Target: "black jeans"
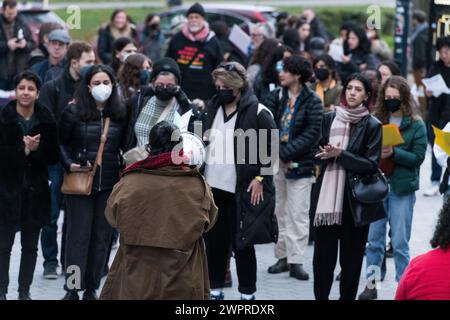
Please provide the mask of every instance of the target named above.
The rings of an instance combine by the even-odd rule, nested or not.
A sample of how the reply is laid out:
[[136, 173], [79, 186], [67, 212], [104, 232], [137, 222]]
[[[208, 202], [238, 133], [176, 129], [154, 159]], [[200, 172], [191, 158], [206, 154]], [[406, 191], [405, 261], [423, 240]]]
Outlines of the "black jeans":
[[10, 257], [15, 238], [16, 233], [19, 227], [21, 231], [21, 245], [22, 249], [18, 283], [19, 281], [19, 292], [28, 292], [32, 283], [36, 264], [39, 238], [41, 226], [39, 224], [30, 222], [24, 222], [19, 225], [17, 224], [0, 224], [0, 294], [6, 294], [8, 290], [9, 280], [9, 275]]
[[72, 287], [72, 278], [76, 273], [72, 272], [66, 274], [65, 290], [95, 290], [99, 289], [103, 269], [106, 260], [112, 232], [112, 228], [108, 223], [105, 217], [105, 211], [107, 200], [112, 190], [99, 191], [95, 191], [89, 196], [68, 195], [65, 197], [67, 213], [66, 215], [67, 223], [65, 266], [66, 270], [72, 270], [73, 267], [78, 267], [80, 272], [80, 287]]
[[231, 244], [235, 258], [239, 285], [238, 289], [241, 294], [253, 294], [256, 290], [256, 276], [257, 266], [254, 246], [250, 246], [240, 250], [235, 250], [236, 218], [236, 199], [235, 194], [213, 188], [212, 190], [215, 202], [218, 208], [218, 220], [214, 226], [205, 236], [206, 249], [208, 260], [208, 266], [211, 289], [215, 289], [224, 288], [227, 263], [229, 255], [229, 249]]
[[316, 227], [314, 254], [313, 262], [314, 278], [314, 292], [316, 300], [328, 300], [331, 289], [334, 279], [334, 272], [336, 265], [339, 247], [341, 272], [340, 289], [340, 300], [355, 300], [357, 294], [360, 276], [368, 234], [369, 226], [359, 227], [354, 227], [354, 221], [346, 198], [344, 202], [342, 226], [324, 226]]

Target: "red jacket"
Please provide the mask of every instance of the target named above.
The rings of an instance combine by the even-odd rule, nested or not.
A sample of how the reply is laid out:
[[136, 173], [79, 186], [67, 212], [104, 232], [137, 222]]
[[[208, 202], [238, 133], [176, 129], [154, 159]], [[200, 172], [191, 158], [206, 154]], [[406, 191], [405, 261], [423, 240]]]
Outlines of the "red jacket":
[[398, 300], [450, 300], [450, 249], [446, 251], [442, 249], [435, 249], [413, 259], [407, 268], [398, 286], [395, 299]]

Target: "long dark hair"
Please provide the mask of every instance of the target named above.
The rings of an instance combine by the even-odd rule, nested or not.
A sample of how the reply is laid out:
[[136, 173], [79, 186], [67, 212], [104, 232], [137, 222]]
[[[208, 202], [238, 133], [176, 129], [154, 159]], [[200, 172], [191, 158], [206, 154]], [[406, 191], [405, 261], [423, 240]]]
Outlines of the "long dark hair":
[[89, 91], [89, 85], [92, 78], [95, 74], [102, 72], [106, 73], [109, 77], [113, 86], [111, 95], [104, 105], [104, 115], [111, 117], [111, 119], [116, 121], [121, 120], [125, 117], [125, 109], [120, 100], [117, 90], [117, 83], [112, 69], [108, 66], [100, 64], [92, 66], [88, 71], [85, 78], [82, 81], [75, 92], [74, 97], [75, 102], [79, 109], [80, 117], [81, 120], [86, 122], [98, 120], [101, 116], [97, 109], [95, 100], [94, 99]]
[[368, 95], [368, 99], [362, 103], [366, 106], [367, 109], [370, 106], [373, 94], [372, 93], [372, 86], [369, 80], [366, 78], [360, 73], [352, 73], [354, 74], [350, 75], [343, 85], [343, 87], [340, 99], [342, 105], [346, 106], [348, 105], [346, 99], [346, 91], [349, 84], [352, 80], [356, 80], [361, 82], [362, 83], [366, 93]]
[[279, 84], [278, 72], [276, 69], [276, 65], [278, 61], [282, 61], [284, 58], [284, 53], [289, 52], [293, 55], [292, 49], [283, 44], [279, 44], [266, 59], [262, 67], [262, 82], [267, 85], [271, 83]]
[[252, 58], [249, 65], [258, 64], [263, 65], [264, 61], [277, 46], [280, 42], [278, 40], [271, 38], [270, 38], [263, 40], [263, 41], [259, 47], [255, 50], [255, 53]]
[[[348, 32], [347, 37], [344, 42], [344, 50], [345, 48], [348, 50], [352, 52], [360, 52], [364, 54], [369, 54], [371, 51], [371, 45], [370, 41], [367, 37], [365, 30], [360, 27], [354, 26], [349, 28]], [[358, 47], [352, 50], [349, 49], [348, 44], [348, 40], [351, 32], [353, 32], [359, 40], [359, 42]]]
[[135, 42], [131, 38], [125, 37], [121, 37], [117, 39], [113, 42], [112, 59], [111, 65], [113, 70], [116, 75], [122, 63], [115, 55], [119, 52], [129, 44], [133, 44], [137, 47]]
[[119, 70], [117, 78], [123, 94], [126, 99], [130, 98], [134, 92], [130, 88], [137, 90], [140, 88], [140, 75], [143, 69], [142, 67], [145, 61], [148, 61], [150, 65], [152, 65], [151, 60], [146, 56], [142, 54], [136, 53], [127, 58], [127, 59], [122, 65]]

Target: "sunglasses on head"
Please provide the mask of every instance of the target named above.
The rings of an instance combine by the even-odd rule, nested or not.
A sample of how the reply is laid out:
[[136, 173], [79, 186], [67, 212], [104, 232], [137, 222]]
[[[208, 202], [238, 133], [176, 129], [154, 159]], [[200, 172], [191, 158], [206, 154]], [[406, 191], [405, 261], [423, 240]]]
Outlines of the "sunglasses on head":
[[229, 72], [235, 71], [238, 72], [238, 71], [235, 65], [233, 64], [221, 64], [220, 63], [219, 68], [222, 68]]

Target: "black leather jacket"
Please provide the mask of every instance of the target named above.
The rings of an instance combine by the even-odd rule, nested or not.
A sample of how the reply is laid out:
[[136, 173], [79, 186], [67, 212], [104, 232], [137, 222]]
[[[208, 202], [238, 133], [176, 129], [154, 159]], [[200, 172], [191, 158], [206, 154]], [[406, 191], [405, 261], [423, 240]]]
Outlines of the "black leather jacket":
[[[384, 215], [384, 208], [382, 202], [373, 206], [362, 207], [352, 195], [351, 186], [350, 181], [357, 175], [367, 175], [376, 173], [378, 169], [381, 158], [382, 140], [382, 125], [374, 116], [368, 115], [354, 125], [347, 149], [343, 151], [336, 161], [340, 165], [346, 169], [346, 181], [345, 194], [351, 207], [353, 218], [361, 210], [367, 210], [367, 215]], [[322, 132], [319, 144], [321, 146], [328, 144], [331, 125], [335, 117], [335, 112], [325, 113], [322, 124]], [[316, 190], [320, 190], [326, 166], [335, 159], [330, 159], [325, 161], [318, 161], [321, 166], [321, 174], [317, 181]], [[316, 198], [312, 202], [312, 206], [317, 206], [319, 192], [314, 192]]]
[[[323, 107], [320, 99], [309, 87], [304, 86], [303, 98], [299, 110], [294, 114], [295, 120], [291, 129], [292, 140], [288, 143], [280, 143], [280, 159], [285, 162], [295, 161], [300, 165], [285, 177], [295, 179], [313, 176], [314, 172], [313, 153], [317, 147], [317, 143], [320, 136], [322, 118], [323, 116]], [[286, 88], [280, 88], [273, 91], [262, 103], [272, 111], [274, 115], [276, 124], [280, 127], [283, 114], [288, 101], [288, 93]]]
[[[78, 154], [83, 154], [92, 165], [94, 164], [103, 130], [104, 120], [108, 115], [105, 111], [102, 116], [99, 111], [98, 119], [87, 122], [82, 122], [78, 111], [79, 107], [75, 104], [69, 104], [64, 110], [61, 116], [59, 132], [60, 140], [61, 161], [66, 171], [69, 172], [71, 164], [75, 163], [79, 163]], [[115, 119], [111, 118], [109, 130], [103, 153], [102, 162], [102, 166], [98, 168], [94, 179], [93, 190], [99, 190], [112, 189], [115, 183], [119, 181], [119, 176], [121, 168], [120, 152], [123, 147], [126, 119]]]

